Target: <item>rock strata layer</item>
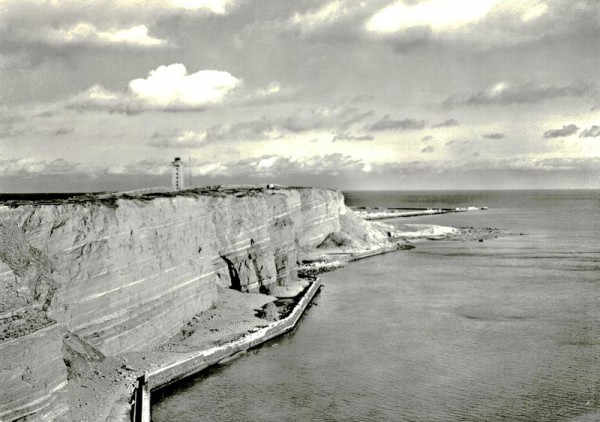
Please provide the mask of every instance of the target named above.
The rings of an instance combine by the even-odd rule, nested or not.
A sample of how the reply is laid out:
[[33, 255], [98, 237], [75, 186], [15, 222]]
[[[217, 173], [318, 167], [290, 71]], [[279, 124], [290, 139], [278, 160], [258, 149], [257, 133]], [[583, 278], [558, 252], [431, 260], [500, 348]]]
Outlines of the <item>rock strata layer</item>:
[[173, 336], [186, 321], [213, 304], [217, 296], [217, 286], [231, 287], [244, 292], [269, 292], [296, 277], [298, 255], [310, 251], [332, 234], [351, 230], [343, 239], [351, 243], [353, 239], [362, 247], [386, 242], [383, 232], [372, 229], [345, 207], [341, 193], [329, 190], [303, 188], [247, 189], [185, 191], [179, 194], [114, 195], [110, 198], [11, 204], [0, 207], [0, 420], [13, 420], [27, 416], [32, 420], [66, 420], [67, 408], [60, 392], [68, 382], [61, 349], [63, 335], [71, 332], [107, 356], [130, 351], [147, 350]]

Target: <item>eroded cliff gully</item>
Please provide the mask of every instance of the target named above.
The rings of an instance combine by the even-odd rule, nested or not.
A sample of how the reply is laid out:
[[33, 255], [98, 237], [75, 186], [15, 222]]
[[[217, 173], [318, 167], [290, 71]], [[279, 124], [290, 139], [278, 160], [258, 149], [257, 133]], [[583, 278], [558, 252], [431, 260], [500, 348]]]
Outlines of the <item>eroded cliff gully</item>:
[[0, 206], [0, 420], [58, 420], [67, 418], [68, 407], [62, 393], [69, 380], [63, 358], [63, 338], [70, 332], [106, 356], [129, 351], [146, 350], [173, 336], [187, 320], [212, 305], [216, 298], [218, 285], [249, 292], [266, 292], [295, 278], [299, 254], [308, 252], [333, 233], [345, 233], [358, 249], [379, 246], [386, 242], [384, 233], [356, 216], [344, 206], [343, 197], [338, 191], [304, 188], [198, 189], [177, 194], [109, 195], [48, 202], [18, 202]]

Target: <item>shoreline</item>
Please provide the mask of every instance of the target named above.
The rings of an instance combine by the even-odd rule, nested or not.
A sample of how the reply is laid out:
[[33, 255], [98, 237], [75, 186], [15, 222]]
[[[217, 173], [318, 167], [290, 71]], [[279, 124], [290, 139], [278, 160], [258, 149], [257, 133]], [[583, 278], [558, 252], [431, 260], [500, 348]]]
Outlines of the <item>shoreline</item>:
[[[282, 335], [294, 330], [297, 325], [314, 298], [322, 288], [322, 283], [318, 277], [313, 276], [307, 288], [301, 293], [293, 298], [294, 304], [288, 315], [281, 319], [271, 323], [266, 326], [244, 334], [237, 338], [212, 348], [199, 349], [194, 352], [187, 353], [185, 357], [176, 362], [164, 365], [138, 377], [136, 386], [131, 393], [132, 401], [132, 421], [150, 421], [151, 403], [151, 394], [159, 391], [164, 388], [172, 387], [178, 383], [198, 374], [215, 365], [235, 359], [238, 354], [259, 346]], [[412, 249], [412, 247], [407, 248], [402, 244], [395, 242], [390, 246], [380, 247], [372, 250], [349, 253], [340, 252], [339, 255], [350, 255], [345, 262], [353, 262], [380, 255], [401, 250]], [[335, 266], [325, 271], [331, 271], [339, 268], [342, 266]], [[137, 408], [136, 402], [142, 401], [141, 409]], [[327, 255], [336, 256], [335, 252]], [[308, 280], [302, 277], [299, 281]]]
[[147, 373], [140, 377], [134, 395], [139, 398], [134, 403], [133, 411], [134, 420], [150, 421], [151, 398], [150, 394], [185, 379], [221, 362], [230, 360], [239, 353], [258, 346], [293, 330], [322, 286], [320, 279], [316, 277], [301, 295], [289, 315], [264, 327], [230, 342], [210, 349], [200, 350], [195, 353], [180, 360]]
[[[256, 347], [294, 330], [310, 304], [323, 286], [319, 278], [313, 276], [307, 288], [293, 299], [295, 304], [287, 316], [253, 332], [247, 333], [238, 338], [212, 348], [198, 350], [178, 361], [161, 367], [138, 377], [137, 385], [132, 394], [132, 421], [150, 421], [151, 394], [173, 386], [214, 366], [234, 359], [238, 354]], [[362, 252], [346, 253], [340, 252], [339, 255], [350, 255], [346, 262], [353, 262], [384, 254], [401, 250], [413, 249], [413, 247], [405, 248], [404, 244], [394, 243], [393, 245]], [[136, 410], [136, 399], [144, 401], [140, 410]], [[332, 271], [341, 267], [336, 265], [330, 267], [325, 264], [326, 271]]]
[[[236, 347], [252, 348], [292, 330], [296, 325], [310, 301], [299, 310], [299, 303], [304, 299], [290, 293], [308, 280], [301, 277], [294, 284], [273, 295], [241, 293], [227, 288], [222, 293], [222, 301], [213, 308], [198, 314], [197, 326], [190, 328], [192, 334], [186, 333], [187, 327], [182, 328], [182, 332], [163, 344], [149, 350], [125, 353], [112, 357], [104, 357], [99, 361], [94, 358], [87, 362], [86, 375], [69, 381], [67, 396], [72, 408], [71, 418], [75, 420], [87, 420], [136, 421], [132, 416], [136, 390], [145, 374], [157, 374], [182, 362], [196, 362], [197, 368], [185, 375], [164, 384], [160, 381], [151, 381], [150, 390], [155, 391], [196, 374], [224, 360], [233, 359], [242, 349], [231, 351]], [[312, 263], [318, 269], [308, 276], [317, 279], [316, 275], [338, 269], [349, 263], [392, 252], [415, 248], [410, 241], [427, 240], [455, 240], [472, 241], [476, 239], [462, 236], [451, 236], [435, 239], [425, 236], [419, 238], [390, 238], [388, 245], [367, 250], [341, 250], [337, 248], [319, 251]], [[289, 300], [293, 297], [297, 298], [290, 313], [300, 312], [294, 325], [266, 338], [266, 332], [286, 320], [288, 316], [271, 323], [254, 315], [259, 308], [280, 300]], [[109, 383], [104, 382], [108, 370], [113, 376]], [[243, 346], [247, 342], [255, 342], [251, 345]], [[212, 355], [220, 350], [222, 354]], [[299, 275], [303, 272], [300, 266]], [[307, 291], [306, 287], [301, 294]]]

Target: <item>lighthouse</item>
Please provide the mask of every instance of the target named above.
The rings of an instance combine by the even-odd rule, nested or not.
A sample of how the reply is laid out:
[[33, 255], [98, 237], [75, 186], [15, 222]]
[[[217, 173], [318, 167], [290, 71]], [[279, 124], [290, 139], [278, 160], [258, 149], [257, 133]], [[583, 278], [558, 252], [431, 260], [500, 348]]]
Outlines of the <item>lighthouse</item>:
[[175, 192], [184, 189], [184, 175], [183, 162], [177, 156], [172, 163], [173, 168], [172, 175], [172, 188]]

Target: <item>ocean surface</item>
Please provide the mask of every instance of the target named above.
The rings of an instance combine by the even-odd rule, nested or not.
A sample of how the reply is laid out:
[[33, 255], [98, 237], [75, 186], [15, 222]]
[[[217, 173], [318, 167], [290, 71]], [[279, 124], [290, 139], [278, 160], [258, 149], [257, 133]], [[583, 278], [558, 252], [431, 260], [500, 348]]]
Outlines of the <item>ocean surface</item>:
[[153, 397], [153, 421], [600, 421], [600, 190], [566, 191], [346, 192], [346, 203], [351, 206], [426, 207], [489, 206], [489, 210], [386, 221], [393, 224], [416, 223], [499, 228], [512, 235], [482, 242], [432, 241], [418, 242], [413, 250], [401, 251], [352, 263], [345, 268], [322, 276], [325, 286], [295, 331]]

